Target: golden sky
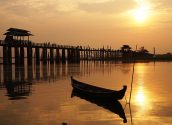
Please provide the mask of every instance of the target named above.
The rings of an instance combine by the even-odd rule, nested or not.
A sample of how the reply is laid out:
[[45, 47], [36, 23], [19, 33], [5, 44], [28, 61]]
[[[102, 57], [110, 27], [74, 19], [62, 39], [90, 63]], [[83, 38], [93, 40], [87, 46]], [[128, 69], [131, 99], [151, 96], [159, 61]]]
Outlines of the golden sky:
[[167, 52], [172, 52], [171, 44], [172, 40], [172, 0], [0, 0], [0, 39], [4, 39], [3, 33], [10, 27], [23, 28], [31, 31], [35, 36], [31, 38], [35, 42], [55, 42], [59, 44], [80, 45], [89, 45], [92, 47], [100, 47], [110, 45], [114, 48], [119, 48], [124, 44], [128, 44], [134, 48], [135, 48], [135, 45], [144, 46], [152, 53], [155, 46], [158, 53]]

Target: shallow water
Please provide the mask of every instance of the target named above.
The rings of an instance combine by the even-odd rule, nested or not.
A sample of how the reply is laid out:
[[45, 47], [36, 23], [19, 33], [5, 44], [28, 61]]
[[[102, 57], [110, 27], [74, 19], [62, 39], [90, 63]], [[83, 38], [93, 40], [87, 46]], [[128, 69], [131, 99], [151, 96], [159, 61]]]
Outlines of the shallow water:
[[[135, 66], [134, 79], [131, 99], [131, 103], [126, 105], [126, 99], [128, 103], [131, 88], [130, 87], [133, 65], [132, 63], [92, 62], [82, 62], [79, 64], [63, 64], [56, 65], [54, 64], [26, 66], [22, 67], [21, 66], [17, 67], [15, 65], [9, 66], [0, 65], [0, 125], [61, 125], [63, 121], [71, 125], [112, 125], [116, 124], [137, 125], [172, 125], [172, 89], [171, 85], [172, 77], [171, 78], [172, 70], [172, 62], [156, 62], [136, 63]], [[111, 101], [109, 102], [104, 99], [100, 102], [96, 102], [95, 100], [85, 99], [83, 97], [75, 96], [71, 98], [72, 90], [70, 79], [70, 75], [79, 80], [94, 85], [106, 88], [120, 90], [124, 84], [128, 86], [125, 98], [124, 98], [118, 102]], [[124, 115], [127, 119], [127, 123], [123, 123], [123, 119]]]

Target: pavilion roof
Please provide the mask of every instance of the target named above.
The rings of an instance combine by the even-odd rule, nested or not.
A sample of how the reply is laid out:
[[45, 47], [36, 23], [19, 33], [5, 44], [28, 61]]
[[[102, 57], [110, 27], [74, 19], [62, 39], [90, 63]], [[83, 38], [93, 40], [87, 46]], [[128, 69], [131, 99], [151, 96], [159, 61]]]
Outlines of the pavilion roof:
[[32, 32], [22, 29], [14, 28], [9, 28], [6, 33], [3, 34], [5, 35], [18, 36], [32, 36], [34, 35], [30, 33]]

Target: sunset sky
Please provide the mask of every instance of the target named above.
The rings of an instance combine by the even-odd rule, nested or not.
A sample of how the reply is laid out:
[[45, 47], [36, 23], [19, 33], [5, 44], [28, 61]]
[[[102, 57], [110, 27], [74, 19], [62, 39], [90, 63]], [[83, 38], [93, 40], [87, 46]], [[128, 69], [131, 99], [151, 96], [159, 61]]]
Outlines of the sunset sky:
[[29, 30], [35, 35], [31, 38], [33, 42], [51, 42], [61, 44], [78, 45], [82, 45], [86, 46], [89, 45], [92, 47], [100, 47], [110, 45], [114, 48], [118, 49], [120, 47], [124, 44], [128, 44], [135, 49], [135, 45], [141, 46], [145, 46], [152, 54], [153, 50], [153, 47], [155, 47], [158, 53], [172, 52], [172, 0], [0, 0], [0, 39], [4, 39], [3, 33], [10, 27], [21, 28]]

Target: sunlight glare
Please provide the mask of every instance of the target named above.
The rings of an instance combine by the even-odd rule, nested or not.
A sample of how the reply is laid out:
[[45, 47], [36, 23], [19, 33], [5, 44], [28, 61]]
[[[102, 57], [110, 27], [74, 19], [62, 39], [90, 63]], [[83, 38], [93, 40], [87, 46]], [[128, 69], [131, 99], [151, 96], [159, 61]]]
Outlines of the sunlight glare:
[[147, 8], [143, 6], [144, 7], [141, 7], [135, 10], [134, 14], [133, 12], [134, 17], [137, 22], [144, 22], [148, 17], [148, 9]]
[[137, 93], [136, 98], [137, 103], [141, 106], [145, 104], [145, 97], [143, 91], [141, 91]]
[[[144, 64], [139, 64], [137, 66], [136, 69], [139, 74], [139, 79], [140, 77], [142, 78], [145, 71], [145, 67]], [[142, 76], [142, 77], [141, 76]]]
[[144, 0], [136, 0], [136, 2], [138, 6], [138, 7], [134, 9], [132, 13], [133, 17], [137, 23], [143, 23], [147, 21], [149, 17], [151, 12], [150, 11], [150, 4]]

